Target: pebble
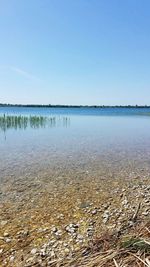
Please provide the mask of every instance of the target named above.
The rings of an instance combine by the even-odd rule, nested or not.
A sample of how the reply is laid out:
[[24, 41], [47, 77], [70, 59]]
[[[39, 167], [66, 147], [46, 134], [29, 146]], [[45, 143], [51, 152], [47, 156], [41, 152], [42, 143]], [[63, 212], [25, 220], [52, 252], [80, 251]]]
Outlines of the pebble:
[[125, 199], [121, 202], [123, 206], [124, 204], [126, 206], [128, 203], [128, 201], [129, 200]]
[[16, 257], [12, 256], [10, 258], [10, 262], [13, 262], [15, 258]]
[[76, 233], [77, 230], [79, 226], [76, 224], [68, 224], [70, 225], [66, 226], [65, 230], [69, 233], [72, 234]]
[[78, 234], [77, 237], [77, 239], [82, 240], [83, 238], [84, 237], [80, 234]]
[[10, 236], [9, 235], [9, 233], [5, 232], [3, 236], [6, 237]]
[[54, 233], [56, 233], [58, 231], [57, 227], [54, 227], [50, 230]]
[[110, 214], [108, 210], [106, 210], [103, 215], [102, 217], [104, 218], [103, 221], [104, 224], [109, 220]]
[[2, 220], [0, 223], [2, 227], [6, 225], [8, 222], [7, 220]]
[[65, 248], [64, 251], [67, 255], [68, 254], [70, 253], [70, 250], [67, 248]]
[[57, 219], [61, 219], [60, 220], [64, 219], [64, 215], [62, 214], [61, 214], [57, 216]]
[[10, 238], [6, 238], [5, 241], [6, 243], [10, 243], [11, 241], [11, 239]]
[[40, 251], [40, 255], [44, 257], [46, 256], [46, 250], [45, 249], [41, 249]]
[[37, 253], [37, 249], [35, 248], [31, 250], [31, 254], [33, 255]]
[[92, 211], [91, 214], [93, 215], [97, 214], [97, 210], [96, 209]]

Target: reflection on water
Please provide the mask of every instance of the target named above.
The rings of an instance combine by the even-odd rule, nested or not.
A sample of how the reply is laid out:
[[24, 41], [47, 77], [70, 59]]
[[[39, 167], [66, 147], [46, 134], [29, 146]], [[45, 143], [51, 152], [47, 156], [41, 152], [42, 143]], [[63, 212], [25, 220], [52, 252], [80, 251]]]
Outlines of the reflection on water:
[[70, 126], [70, 118], [66, 117], [60, 117], [56, 116], [52, 117], [44, 116], [26, 116], [18, 115], [20, 116], [9, 115], [5, 115], [5, 114], [2, 116], [0, 116], [0, 130], [4, 131], [5, 132], [10, 129], [14, 129], [16, 130], [20, 129], [24, 129], [24, 130], [29, 127], [35, 129], [49, 127], [66, 127]]

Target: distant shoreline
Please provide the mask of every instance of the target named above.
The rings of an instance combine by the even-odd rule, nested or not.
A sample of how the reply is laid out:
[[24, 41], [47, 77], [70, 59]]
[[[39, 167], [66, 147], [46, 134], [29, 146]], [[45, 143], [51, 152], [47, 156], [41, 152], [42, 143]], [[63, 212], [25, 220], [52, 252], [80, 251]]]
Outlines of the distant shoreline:
[[54, 105], [48, 104], [50, 105], [34, 104], [6, 104], [0, 103], [0, 107], [21, 107], [32, 108], [30, 107], [35, 108], [150, 108], [150, 106], [146, 105], [142, 106], [144, 105], [112, 105], [114, 106], [106, 105]]

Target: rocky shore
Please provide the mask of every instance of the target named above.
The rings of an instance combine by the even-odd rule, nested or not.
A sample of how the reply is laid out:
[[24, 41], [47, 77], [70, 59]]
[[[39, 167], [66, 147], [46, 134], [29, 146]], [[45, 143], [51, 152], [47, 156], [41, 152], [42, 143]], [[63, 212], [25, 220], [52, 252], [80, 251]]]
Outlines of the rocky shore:
[[[82, 259], [91, 258], [91, 248], [95, 247], [96, 240], [101, 240], [101, 236], [105, 234], [104, 243], [107, 248], [114, 239], [107, 240], [110, 235], [115, 236], [115, 242], [116, 244], [125, 238], [131, 233], [135, 236], [135, 229], [141, 225], [148, 225], [150, 221], [150, 191], [149, 176], [141, 177], [134, 175], [130, 177], [111, 178], [100, 180], [96, 178], [90, 179], [90, 175], [84, 174], [81, 181], [67, 181], [66, 185], [60, 188], [56, 186], [51, 187], [47, 184], [45, 188], [40, 186], [28, 185], [17, 186], [17, 195], [15, 194], [15, 200], [13, 203], [13, 190], [11, 186], [9, 188], [11, 197], [8, 202], [4, 199], [1, 203], [0, 238], [0, 266], [26, 267], [35, 266], [64, 266], [68, 264], [68, 266], [84, 266], [83, 262], [79, 264], [77, 258], [79, 254]], [[150, 238], [146, 237], [147, 246], [150, 252]], [[8, 184], [0, 194], [5, 194]], [[96, 253], [103, 251], [101, 245], [99, 249]], [[110, 259], [114, 267], [114, 258]], [[114, 248], [114, 244], [109, 247]], [[110, 266], [108, 261], [106, 266]], [[100, 267], [106, 265], [96, 265]], [[18, 200], [16, 203], [16, 195]], [[36, 179], [36, 185], [38, 184]]]

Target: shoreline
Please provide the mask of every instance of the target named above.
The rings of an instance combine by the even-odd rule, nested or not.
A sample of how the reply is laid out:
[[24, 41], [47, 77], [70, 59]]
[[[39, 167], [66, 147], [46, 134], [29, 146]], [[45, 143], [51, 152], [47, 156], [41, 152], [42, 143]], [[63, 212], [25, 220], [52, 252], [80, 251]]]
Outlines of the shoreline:
[[[140, 177], [136, 176], [131, 178], [127, 177], [99, 180], [85, 176], [85, 178], [81, 176], [82, 182], [76, 181], [68, 183], [58, 192], [58, 187], [51, 188], [51, 184], [46, 184], [46, 189], [29, 184], [26, 188], [20, 186], [18, 190], [24, 197], [18, 205], [4, 202], [1, 207], [2, 215], [0, 237], [1, 252], [0, 257], [1, 266], [15, 267], [24, 266], [59, 266], [60, 262], [64, 266], [84, 266], [85, 255], [81, 255], [83, 251], [89, 251], [90, 246], [91, 252], [87, 253], [87, 257], [93, 257], [92, 247], [95, 246], [95, 242], [105, 233], [109, 233], [110, 236], [120, 232], [120, 237], [114, 241], [119, 243], [121, 239], [126, 235], [131, 234], [135, 235], [135, 228], [145, 224], [149, 222], [149, 194], [150, 190], [149, 181], [149, 177]], [[75, 265], [68, 265], [77, 257], [83, 264]], [[110, 243], [110, 248], [114, 249], [113, 239], [106, 242]]]

